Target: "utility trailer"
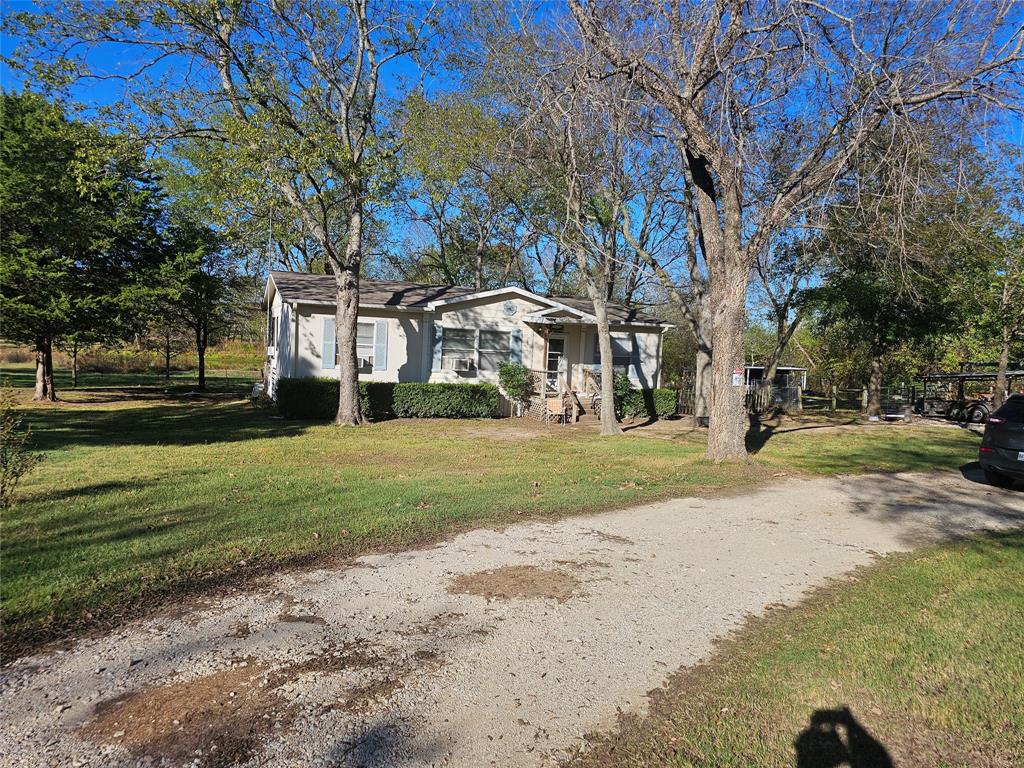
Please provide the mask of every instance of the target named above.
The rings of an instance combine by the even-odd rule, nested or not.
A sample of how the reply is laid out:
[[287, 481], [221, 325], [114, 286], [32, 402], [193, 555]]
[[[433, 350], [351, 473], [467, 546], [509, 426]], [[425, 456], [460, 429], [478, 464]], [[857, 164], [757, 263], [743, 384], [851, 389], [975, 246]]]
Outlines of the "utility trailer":
[[[963, 362], [959, 371], [927, 374], [916, 377], [922, 390], [914, 395], [914, 410], [919, 414], [931, 416], [943, 416], [956, 422], [984, 423], [993, 409], [993, 397], [998, 371], [998, 364], [993, 362]], [[1010, 365], [1007, 374], [1007, 388], [1009, 393], [1021, 390], [1024, 385], [1024, 364]]]

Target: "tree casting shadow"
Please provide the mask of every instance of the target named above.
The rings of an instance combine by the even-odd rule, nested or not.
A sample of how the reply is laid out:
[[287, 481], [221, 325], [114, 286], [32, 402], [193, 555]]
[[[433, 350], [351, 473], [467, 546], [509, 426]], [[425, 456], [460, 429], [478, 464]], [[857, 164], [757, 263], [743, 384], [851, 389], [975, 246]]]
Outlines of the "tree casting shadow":
[[794, 741], [797, 768], [838, 768], [842, 766], [852, 768], [894, 768], [894, 764], [887, 750], [855, 718], [847, 706], [840, 709], [814, 711], [808, 726]]

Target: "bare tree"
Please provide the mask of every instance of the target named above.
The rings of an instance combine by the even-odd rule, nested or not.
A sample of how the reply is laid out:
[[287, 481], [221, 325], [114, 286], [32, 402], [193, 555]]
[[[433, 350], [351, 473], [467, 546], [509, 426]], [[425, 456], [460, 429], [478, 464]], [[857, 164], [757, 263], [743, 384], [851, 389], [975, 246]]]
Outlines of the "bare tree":
[[[642, 218], [637, 226], [629, 205], [623, 207], [622, 233], [625, 239], [660, 283], [669, 300], [689, 327], [695, 341], [694, 418], [699, 423], [706, 423], [709, 412], [712, 346], [710, 316], [707, 310], [707, 280], [706, 263], [687, 164], [678, 162], [681, 156], [675, 142], [665, 139], [657, 125], [645, 125], [640, 134], [640, 142], [647, 145], [638, 160], [655, 172], [634, 167], [635, 186], [640, 192]], [[683, 268], [683, 276], [672, 267], [679, 261]], [[659, 209], [660, 215], [652, 222], [651, 211]]]
[[[392, 161], [378, 134], [383, 73], [390, 62], [422, 51], [435, 8], [424, 4], [365, 0], [254, 0], [197, 4], [170, 0], [121, 0], [111, 5], [75, 0], [51, 7], [42, 18], [16, 14], [9, 21], [26, 39], [26, 64], [50, 61], [42, 74], [52, 82], [86, 78], [123, 80], [135, 112], [150, 118], [144, 129], [153, 141], [190, 141], [204, 149], [200, 162], [214, 167], [236, 196], [265, 197], [262, 187], [270, 184], [321, 251], [336, 282], [336, 323], [340, 389], [336, 424], [361, 424], [357, 383], [356, 328], [367, 209], [389, 175]], [[96, 71], [92, 50], [104, 45], [118, 48], [120, 61], [127, 46], [138, 65], [132, 70]]]
[[[525, 168], [543, 204], [525, 212], [533, 230], [553, 243], [552, 277], [571, 261], [594, 308], [601, 370], [602, 435], [620, 434], [615, 411], [613, 355], [608, 308], [629, 253], [624, 253], [621, 232], [623, 211], [633, 194], [626, 168], [640, 91], [620, 78], [606, 78], [607, 64], [587, 46], [576, 46], [558, 25], [543, 25], [526, 15], [510, 20], [499, 11], [490, 28], [499, 32], [483, 42], [491, 52], [485, 64], [493, 91], [519, 115], [519, 123], [511, 138], [509, 152]], [[513, 39], [517, 46], [511, 56], [507, 46]]]
[[742, 336], [747, 288], [756, 255], [814, 195], [820, 195], [844, 172], [860, 149], [882, 129], [937, 101], [980, 98], [1001, 106], [1019, 106], [1023, 34], [1012, 1], [947, 3], [905, 0], [889, 3], [836, 3], [829, 0], [694, 0], [678, 3], [568, 0], [583, 38], [600, 50], [617, 72], [640, 88], [673, 117], [685, 153], [707, 264], [707, 308], [712, 324], [712, 394], [708, 457], [717, 460], [745, 457], [744, 387], [733, 385], [733, 370], [743, 366]]
[[755, 269], [758, 285], [758, 293], [766, 305], [766, 313], [775, 330], [775, 343], [764, 365], [764, 381], [774, 381], [778, 366], [789, 343], [807, 315], [810, 304], [809, 297], [813, 295], [810, 288], [816, 264], [815, 252], [804, 239], [798, 238], [779, 243], [772, 247], [764, 249], [755, 259]]
[[529, 118], [534, 140], [528, 153], [542, 158], [538, 168], [538, 178], [551, 178], [555, 183], [553, 192], [559, 195], [562, 218], [557, 236], [564, 249], [572, 254], [583, 278], [587, 294], [594, 306], [601, 372], [601, 435], [621, 434], [616, 415], [614, 392], [614, 372], [608, 305], [615, 287], [615, 276], [621, 263], [620, 223], [630, 195], [623, 167], [633, 109], [629, 87], [596, 78], [587, 70], [585, 53], [580, 60], [566, 62], [568, 70], [544, 83], [540, 102]]

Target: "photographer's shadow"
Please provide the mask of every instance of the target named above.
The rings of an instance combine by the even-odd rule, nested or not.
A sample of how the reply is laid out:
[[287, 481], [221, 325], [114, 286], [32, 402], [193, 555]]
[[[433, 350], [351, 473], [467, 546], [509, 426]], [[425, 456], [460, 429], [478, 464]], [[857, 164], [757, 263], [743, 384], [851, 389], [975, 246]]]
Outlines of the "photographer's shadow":
[[812, 714], [809, 725], [794, 741], [797, 768], [894, 768], [894, 764], [886, 748], [868, 733], [846, 706], [841, 709], [817, 710]]

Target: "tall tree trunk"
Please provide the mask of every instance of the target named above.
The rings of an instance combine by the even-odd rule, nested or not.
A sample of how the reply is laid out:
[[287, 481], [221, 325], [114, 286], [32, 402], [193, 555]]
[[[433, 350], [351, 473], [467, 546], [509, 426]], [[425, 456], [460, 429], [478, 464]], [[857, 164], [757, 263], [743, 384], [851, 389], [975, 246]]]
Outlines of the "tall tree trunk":
[[695, 359], [694, 401], [694, 418], [697, 424], [707, 427], [710, 411], [710, 403], [712, 388], [712, 339], [710, 313], [706, 305], [699, 308], [698, 322], [695, 327], [695, 334], [697, 349]]
[[770, 355], [765, 364], [765, 369], [763, 373], [763, 380], [773, 384], [777, 371], [778, 365], [785, 348], [788, 338], [786, 331], [785, 318], [776, 318], [776, 342]]
[[336, 265], [335, 274], [337, 300], [336, 305], [336, 338], [338, 354], [339, 389], [339, 405], [335, 420], [336, 425], [355, 426], [363, 422], [359, 401], [358, 380], [358, 363], [356, 351], [359, 299], [359, 276], [361, 257], [363, 214], [361, 202], [355, 202], [349, 217], [349, 225], [345, 265]]
[[474, 285], [477, 290], [481, 290], [483, 281], [483, 258], [485, 246], [485, 241], [481, 233], [476, 243], [475, 248], [475, 281]]
[[72, 389], [77, 389], [78, 383], [78, 360], [79, 346], [77, 342], [72, 342]]
[[1004, 324], [1001, 335], [1001, 344], [999, 361], [996, 380], [994, 388], [993, 398], [995, 408], [999, 408], [1005, 401], [1008, 388], [1008, 380], [1007, 373], [1009, 365], [1011, 338], [1010, 328], [1008, 324]]
[[743, 340], [747, 288], [751, 265], [750, 256], [742, 246], [742, 231], [743, 223], [740, 182], [736, 177], [721, 180], [722, 194], [720, 199], [723, 215], [719, 216], [719, 196], [706, 159], [686, 152], [693, 180], [708, 273], [707, 309], [710, 314], [713, 354], [711, 364], [712, 391], [706, 457], [713, 461], [743, 459], [747, 456], [745, 440], [747, 427], [746, 408], [746, 389], [742, 377], [739, 384], [734, 384], [734, 371], [743, 372], [745, 363]]
[[170, 375], [171, 353], [171, 336], [170, 331], [168, 328], [165, 332], [164, 356], [165, 370], [164, 369], [165, 377], [165, 381], [169, 383]]
[[871, 367], [868, 385], [868, 398], [866, 412], [868, 417], [880, 417], [882, 413], [881, 388], [882, 380], [882, 358], [880, 353], [874, 350], [872, 350]]
[[782, 356], [804, 316], [799, 310], [791, 322], [787, 322], [787, 318], [783, 317], [776, 318], [777, 328], [776, 342], [770, 357], [766, 362], [764, 374], [764, 381], [773, 382]]
[[601, 292], [596, 290], [591, 290], [591, 297], [593, 302], [597, 324], [597, 331], [601, 370], [601, 436], [608, 436], [618, 435], [623, 432], [617, 421], [614, 397], [614, 367], [609, 325], [607, 313], [607, 300]]
[[747, 273], [736, 270], [731, 274], [721, 274], [711, 284], [708, 296], [712, 315], [712, 391], [709, 424], [707, 458], [713, 461], [719, 461], [746, 458], [745, 436], [747, 427], [745, 397], [746, 393], [745, 384], [734, 385], [734, 370], [744, 371], [743, 333], [747, 279]]
[[57, 400], [54, 381], [53, 359], [52, 348], [52, 338], [47, 337], [45, 341], [44, 360], [44, 378], [46, 393], [46, 399], [53, 401]]
[[54, 398], [50, 396], [47, 383], [46, 356], [47, 340], [43, 337], [38, 337], [36, 341], [35, 354], [36, 373], [35, 378], [35, 385], [33, 397], [33, 401], [41, 401]]
[[208, 338], [205, 329], [196, 331], [196, 337], [198, 361], [198, 390], [202, 391], [206, 389], [206, 377], [205, 356]]

